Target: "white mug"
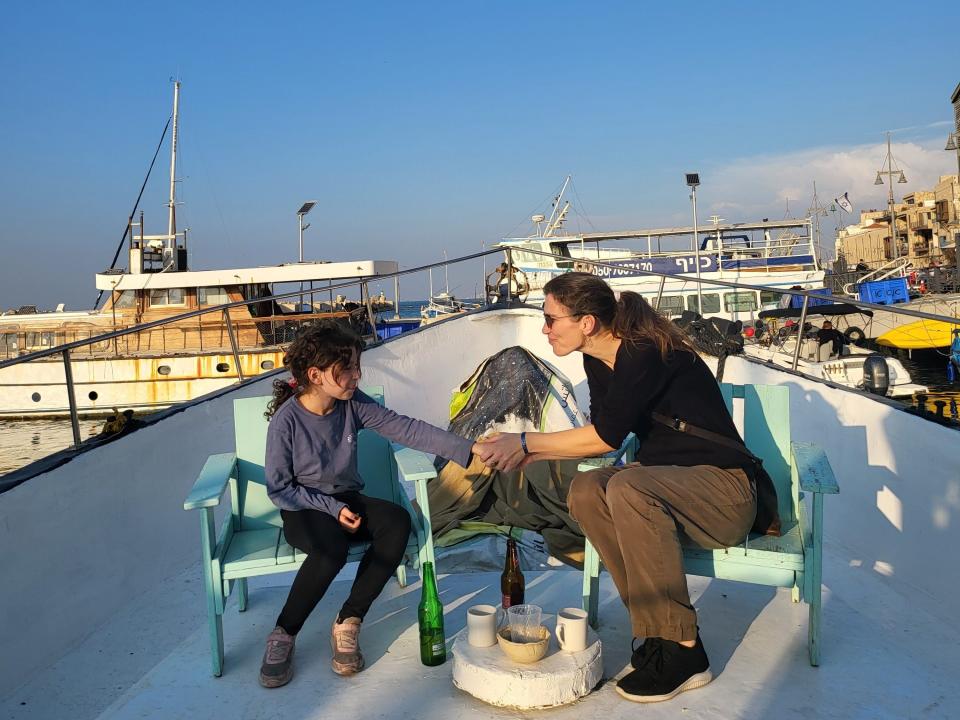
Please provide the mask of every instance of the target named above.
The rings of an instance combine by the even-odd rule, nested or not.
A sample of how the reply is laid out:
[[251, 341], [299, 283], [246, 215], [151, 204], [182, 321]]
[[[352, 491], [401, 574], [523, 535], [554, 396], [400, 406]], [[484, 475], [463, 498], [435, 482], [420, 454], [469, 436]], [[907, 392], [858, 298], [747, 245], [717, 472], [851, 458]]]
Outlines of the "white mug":
[[584, 650], [587, 646], [587, 612], [579, 608], [564, 608], [558, 612], [555, 632], [560, 648], [567, 652], [576, 652]]
[[503, 621], [504, 611], [492, 605], [481, 605], [471, 606], [467, 612], [468, 642], [471, 646], [480, 647], [489, 647], [497, 644], [497, 628]]

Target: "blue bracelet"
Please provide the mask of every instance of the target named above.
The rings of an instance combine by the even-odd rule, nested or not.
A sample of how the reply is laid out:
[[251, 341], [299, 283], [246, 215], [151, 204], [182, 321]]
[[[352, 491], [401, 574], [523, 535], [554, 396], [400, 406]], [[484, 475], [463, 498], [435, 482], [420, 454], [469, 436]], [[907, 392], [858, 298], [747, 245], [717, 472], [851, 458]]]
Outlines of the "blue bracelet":
[[520, 433], [520, 443], [523, 451], [525, 455], [530, 455], [526, 442], [526, 431]]

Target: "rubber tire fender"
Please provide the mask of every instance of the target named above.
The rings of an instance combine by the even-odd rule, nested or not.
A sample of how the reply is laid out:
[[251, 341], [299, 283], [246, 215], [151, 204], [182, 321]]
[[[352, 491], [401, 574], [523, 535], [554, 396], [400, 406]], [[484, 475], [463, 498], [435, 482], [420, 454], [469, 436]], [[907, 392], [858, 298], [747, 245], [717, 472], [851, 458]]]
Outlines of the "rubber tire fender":
[[850, 326], [843, 333], [849, 343], [861, 347], [865, 344], [866, 336], [863, 330], [856, 326]]

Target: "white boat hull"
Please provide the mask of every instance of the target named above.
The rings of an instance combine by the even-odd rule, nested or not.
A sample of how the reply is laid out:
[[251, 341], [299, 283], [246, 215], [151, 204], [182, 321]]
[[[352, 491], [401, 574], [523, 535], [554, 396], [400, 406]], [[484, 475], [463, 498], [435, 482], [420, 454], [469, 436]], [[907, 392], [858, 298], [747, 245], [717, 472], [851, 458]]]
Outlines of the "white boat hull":
[[[138, 412], [160, 410], [177, 403], [185, 402], [238, 382], [240, 378], [234, 358], [230, 353], [211, 353], [86, 359], [76, 359], [71, 362], [77, 408], [79, 416], [96, 417], [113, 413], [114, 409], [131, 409]], [[0, 419], [70, 416], [70, 408], [63, 362], [59, 358], [20, 364], [0, 369]], [[283, 350], [275, 348], [241, 352], [239, 356], [242, 378], [249, 378], [282, 366]]]
[[[812, 379], [833, 383], [853, 389], [864, 390], [864, 374], [863, 370], [865, 359], [874, 353], [853, 347], [850, 354], [823, 360], [811, 359], [802, 352], [797, 362], [797, 371]], [[928, 387], [913, 383], [909, 373], [898, 359], [884, 356], [888, 371], [889, 385], [886, 395], [892, 398], [901, 398], [910, 397], [919, 392], [928, 392]], [[745, 344], [744, 355], [786, 369], [792, 369], [794, 344], [791, 340], [781, 348], [766, 347], [754, 344]]]

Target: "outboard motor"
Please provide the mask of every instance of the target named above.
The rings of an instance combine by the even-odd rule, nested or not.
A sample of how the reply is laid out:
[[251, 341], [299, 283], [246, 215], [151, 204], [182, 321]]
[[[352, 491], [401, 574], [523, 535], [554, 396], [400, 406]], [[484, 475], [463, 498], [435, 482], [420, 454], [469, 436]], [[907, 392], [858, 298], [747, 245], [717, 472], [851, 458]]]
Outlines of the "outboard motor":
[[880, 354], [875, 354], [867, 357], [864, 362], [863, 369], [863, 386], [869, 393], [885, 396], [889, 387], [889, 370], [885, 360]]

